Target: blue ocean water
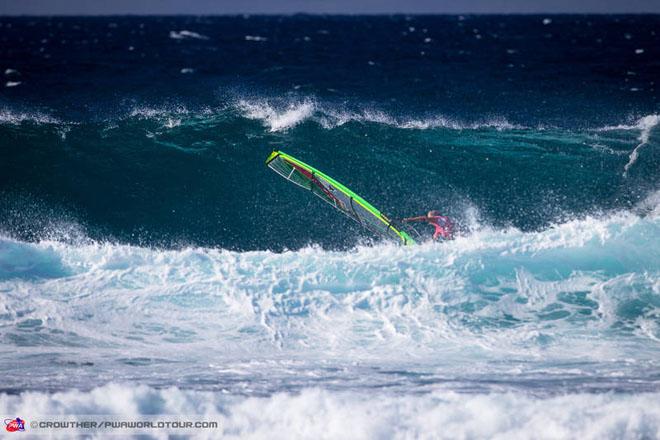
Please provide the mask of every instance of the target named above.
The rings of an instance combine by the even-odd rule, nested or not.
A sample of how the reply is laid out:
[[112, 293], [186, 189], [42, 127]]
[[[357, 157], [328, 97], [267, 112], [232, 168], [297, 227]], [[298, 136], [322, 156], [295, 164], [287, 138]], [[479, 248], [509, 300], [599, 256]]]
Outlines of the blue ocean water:
[[[204, 414], [220, 421], [223, 436], [259, 438], [505, 438], [660, 438], [660, 92], [660, 16], [577, 16], [524, 16], [50, 17], [0, 17], [0, 339], [0, 413], [12, 416], [99, 414]], [[436, 209], [458, 220], [457, 240], [405, 248], [382, 242], [266, 168], [263, 161], [274, 148], [283, 150], [337, 178], [393, 218]]]

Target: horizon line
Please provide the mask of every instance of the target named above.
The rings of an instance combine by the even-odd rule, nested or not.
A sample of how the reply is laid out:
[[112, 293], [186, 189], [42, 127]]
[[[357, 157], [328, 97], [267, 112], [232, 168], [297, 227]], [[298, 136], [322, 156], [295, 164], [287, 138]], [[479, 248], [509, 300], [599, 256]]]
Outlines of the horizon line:
[[109, 17], [245, 17], [279, 17], [302, 16], [349, 17], [408, 16], [513, 16], [533, 16], [540, 15], [563, 16], [589, 15], [610, 16], [643, 15], [660, 15], [660, 11], [648, 12], [639, 12], [414, 12], [410, 13], [404, 12], [382, 12], [360, 13], [340, 12], [342, 13], [304, 12], [258, 13], [152, 13], [135, 13], [131, 12], [121, 13], [102, 13], [98, 14], [78, 13], [30, 13], [26, 14], [12, 13], [0, 13], [0, 17]]

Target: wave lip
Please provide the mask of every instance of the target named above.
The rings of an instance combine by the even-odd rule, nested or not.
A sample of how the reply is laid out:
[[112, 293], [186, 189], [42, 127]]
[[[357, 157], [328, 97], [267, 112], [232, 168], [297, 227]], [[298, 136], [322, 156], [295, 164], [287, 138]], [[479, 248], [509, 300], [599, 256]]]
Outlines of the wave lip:
[[513, 124], [502, 118], [485, 119], [481, 121], [468, 123], [457, 121], [441, 115], [427, 118], [396, 117], [380, 110], [365, 109], [357, 112], [345, 111], [338, 111], [330, 109], [323, 111], [318, 119], [319, 123], [325, 128], [332, 128], [343, 125], [349, 122], [374, 123], [385, 125], [401, 129], [424, 130], [431, 129], [444, 128], [456, 130], [475, 130], [485, 128], [493, 128], [499, 130], [508, 130], [521, 129], [525, 128], [524, 126]]
[[332, 129], [352, 122], [381, 124], [401, 129], [420, 130], [443, 128], [458, 130], [474, 130], [486, 128], [491, 128], [499, 130], [508, 130], [523, 129], [527, 127], [511, 123], [504, 118], [499, 117], [489, 118], [473, 122], [462, 122], [440, 115], [423, 118], [418, 118], [406, 116], [396, 116], [379, 109], [369, 108], [362, 108], [352, 109], [342, 106], [320, 103], [315, 99], [307, 97], [302, 99], [280, 100], [274, 100], [265, 98], [253, 100], [244, 98], [240, 98], [235, 101], [235, 106], [244, 117], [254, 120], [259, 120], [272, 132], [281, 132], [292, 128], [306, 121], [312, 121], [327, 129]]
[[316, 109], [316, 104], [312, 101], [307, 99], [296, 103], [289, 103], [282, 107], [277, 107], [266, 100], [250, 101], [242, 99], [237, 102], [237, 106], [247, 118], [261, 121], [267, 126], [271, 132], [283, 131], [291, 128], [301, 123], [313, 115]]

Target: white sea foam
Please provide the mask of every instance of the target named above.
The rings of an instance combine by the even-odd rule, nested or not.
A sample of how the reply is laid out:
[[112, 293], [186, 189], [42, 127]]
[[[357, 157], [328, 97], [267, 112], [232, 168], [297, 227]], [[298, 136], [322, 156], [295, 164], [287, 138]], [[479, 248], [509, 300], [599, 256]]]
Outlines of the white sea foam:
[[172, 30], [169, 34], [169, 38], [179, 40], [187, 39], [191, 39], [208, 40], [209, 37], [202, 35], [198, 33], [187, 30], [183, 30], [177, 31]]
[[657, 119], [660, 115], [653, 114], [644, 116], [638, 119], [632, 124], [626, 124], [610, 125], [594, 129], [596, 131], [618, 131], [639, 130], [643, 131], [653, 125], [657, 124]]
[[237, 106], [247, 118], [252, 119], [261, 120], [272, 132], [283, 131], [292, 128], [311, 116], [314, 112], [316, 106], [314, 102], [310, 100], [304, 100], [297, 102], [292, 102], [277, 106], [265, 100], [261, 100], [251, 101], [242, 99], [237, 102]]
[[267, 38], [265, 37], [260, 36], [246, 35], [245, 38], [246, 41], [263, 42], [267, 41]]
[[322, 104], [310, 98], [287, 100], [251, 99], [240, 98], [236, 102], [236, 106], [247, 118], [261, 120], [272, 131], [284, 131], [308, 120], [319, 124], [326, 129], [331, 129], [352, 122], [382, 124], [402, 129], [421, 130], [441, 128], [446, 128], [456, 130], [473, 130], [485, 128], [493, 128], [499, 130], [511, 130], [525, 128], [521, 125], [512, 124], [503, 118], [489, 118], [473, 122], [462, 122], [441, 115], [422, 118], [417, 118], [405, 116], [395, 116], [379, 109], [371, 108], [351, 109], [329, 104]]
[[[332, 439], [417, 438], [454, 439], [458, 438], [523, 439], [551, 439], [656, 438], [660, 437], [660, 394], [573, 394], [541, 398], [518, 393], [462, 394], [438, 391], [419, 395], [397, 395], [375, 390], [368, 392], [338, 392], [311, 388], [295, 394], [282, 393], [261, 397], [238, 397], [216, 392], [193, 391], [174, 388], [156, 389], [141, 385], [135, 386], [109, 384], [86, 392], [72, 391], [52, 393], [28, 392], [17, 395], [0, 394], [0, 412], [9, 415], [20, 415], [28, 421], [26, 434], [37, 432], [30, 429], [29, 422], [36, 420], [78, 420], [94, 418], [88, 414], [133, 417], [157, 414], [184, 415], [188, 419], [204, 419], [218, 422], [218, 429], [198, 429], [193, 432], [195, 438], [285, 439], [296, 438]], [[75, 431], [52, 430], [41, 432], [55, 438], [69, 438]], [[144, 433], [163, 439], [176, 431], [150, 430]]]
[[[1, 243], [0, 290], [11, 293], [0, 298], [4, 310], [6, 338], [13, 332], [13, 326], [27, 319], [43, 320], [56, 338], [60, 331], [72, 332], [92, 345], [118, 344], [144, 352], [143, 337], [155, 344], [190, 344], [191, 349], [204, 351], [221, 340], [224, 352], [305, 350], [347, 358], [354, 354], [421, 358], [449, 350], [483, 350], [520, 356], [563, 356], [567, 345], [616, 348], [599, 332], [623, 323], [633, 326], [636, 319], [652, 319], [657, 308], [644, 299], [644, 291], [659, 289], [657, 241], [660, 218], [622, 213], [604, 219], [590, 218], [564, 223], [538, 233], [483, 228], [470, 235], [445, 244], [424, 244], [412, 249], [386, 245], [359, 248], [348, 252], [328, 252], [314, 247], [280, 254], [267, 251], [241, 253], [209, 249], [191, 249], [164, 251], [108, 244], [74, 246], [55, 242], [28, 244], [4, 239]], [[584, 316], [585, 306], [560, 301], [561, 293], [581, 292], [597, 304], [600, 315], [611, 317], [606, 321], [599, 320], [594, 307]], [[631, 315], [621, 315], [624, 304], [640, 300], [649, 306]], [[553, 332], [557, 345], [537, 345], [538, 332]], [[548, 307], [565, 315], [552, 321], [542, 319]], [[81, 297], [59, 302], [58, 297], [72, 292]], [[93, 322], [76, 316], [95, 316]], [[511, 327], [508, 316], [520, 324]]]
[[5, 108], [0, 108], [0, 124], [6, 124], [17, 125], [25, 122], [29, 122], [41, 124], [56, 124], [61, 123], [61, 121], [49, 115], [39, 112], [27, 112], [17, 111]]

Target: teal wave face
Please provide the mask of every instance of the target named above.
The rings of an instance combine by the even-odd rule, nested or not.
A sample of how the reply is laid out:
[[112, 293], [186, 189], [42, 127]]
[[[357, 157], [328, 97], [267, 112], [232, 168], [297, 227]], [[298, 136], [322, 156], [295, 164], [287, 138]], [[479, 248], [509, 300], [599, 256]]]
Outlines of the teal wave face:
[[657, 114], [621, 125], [579, 129], [515, 126], [504, 120], [456, 121], [439, 116], [415, 119], [374, 110], [354, 110], [311, 101], [250, 101], [236, 99], [218, 108], [135, 108], [122, 117], [93, 123], [60, 121], [43, 114], [6, 112], [0, 125], [2, 161], [1, 204], [4, 231], [23, 240], [47, 236], [47, 226], [60, 218], [75, 218], [90, 238], [166, 246], [193, 244], [243, 250], [297, 248], [316, 242], [330, 248], [345, 248], [370, 237], [302, 191], [277, 179], [262, 163], [272, 149], [284, 149], [343, 182], [393, 218], [414, 215], [435, 208], [457, 219], [466, 234], [473, 215], [495, 227], [515, 226], [524, 230], [539, 230], [552, 223], [599, 212], [630, 208], [658, 186]]
[[0, 230], [25, 240], [49, 236], [54, 224], [73, 219], [89, 238], [141, 245], [176, 246], [191, 244], [241, 250], [300, 248], [315, 243], [328, 248], [345, 249], [371, 237], [326, 210], [323, 206], [270, 175], [262, 162], [273, 149], [284, 150], [341, 181], [391, 217], [410, 216], [436, 209], [457, 219], [466, 229], [473, 212], [491, 226], [540, 230], [552, 223], [596, 213], [630, 208], [658, 188], [658, 120], [660, 97], [657, 86], [660, 39], [657, 15], [539, 17], [541, 16], [240, 17], [98, 17], [1, 18], [6, 40], [0, 49], [4, 81], [0, 103]]

